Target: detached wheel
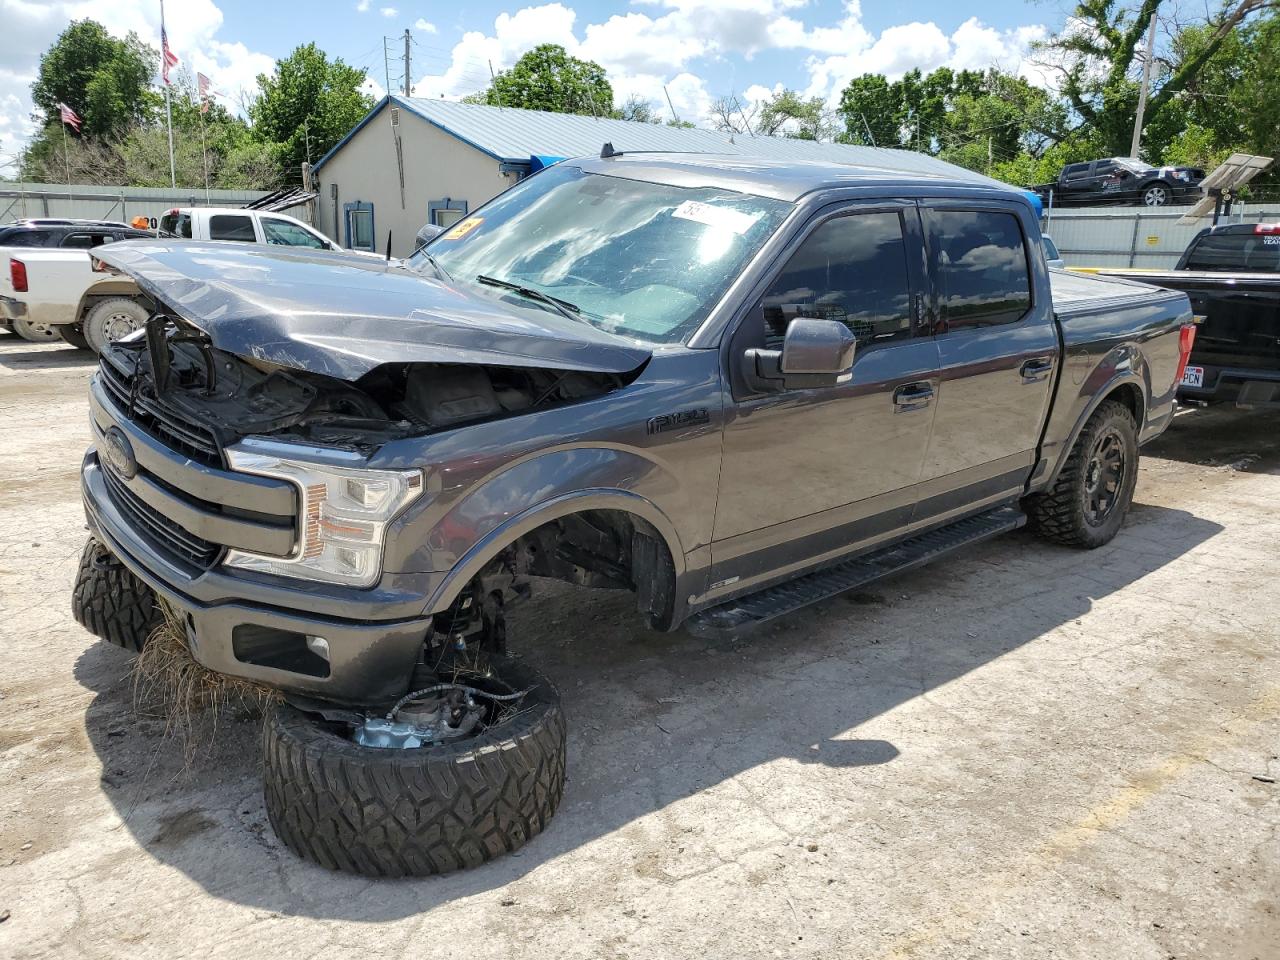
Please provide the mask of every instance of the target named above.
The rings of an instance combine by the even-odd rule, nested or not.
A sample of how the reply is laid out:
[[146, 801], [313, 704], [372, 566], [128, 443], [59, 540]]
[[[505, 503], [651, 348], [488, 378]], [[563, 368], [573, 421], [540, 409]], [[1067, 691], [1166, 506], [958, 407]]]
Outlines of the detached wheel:
[[1053, 486], [1045, 492], [1028, 497], [1025, 504], [1033, 528], [1046, 538], [1068, 545], [1091, 549], [1107, 544], [1117, 533], [1130, 506], [1137, 476], [1138, 456], [1137, 430], [1133, 414], [1120, 402], [1109, 400], [1102, 403], [1087, 422]]
[[494, 662], [497, 675], [510, 689], [530, 691], [510, 716], [467, 736], [415, 748], [361, 746], [352, 740], [350, 724], [328, 722], [286, 705], [275, 708], [264, 726], [265, 801], [270, 823], [280, 840], [297, 854], [330, 869], [383, 877], [431, 875], [479, 865], [520, 847], [545, 828], [561, 800], [565, 775], [565, 724], [558, 693], [546, 678], [520, 661], [504, 659]]
[[1169, 188], [1162, 183], [1151, 184], [1144, 188], [1142, 195], [1143, 204], [1150, 207], [1164, 206], [1170, 202], [1172, 198], [1172, 194]]
[[89, 344], [79, 324], [62, 324], [55, 327], [58, 336], [63, 340], [78, 349], [87, 350], [91, 349]]
[[13, 331], [24, 339], [31, 342], [42, 343], [54, 342], [60, 340], [57, 326], [51, 324], [34, 322], [21, 318], [12, 320]]
[[123, 565], [99, 542], [91, 538], [86, 544], [80, 562], [72, 597], [72, 611], [75, 618], [83, 627], [104, 641], [136, 653], [141, 651], [149, 634], [163, 622], [163, 616], [157, 604], [154, 592]]
[[126, 298], [110, 298], [101, 301], [88, 311], [83, 324], [83, 332], [89, 346], [95, 353], [101, 353], [108, 343], [115, 341], [144, 326], [148, 318], [148, 311], [137, 301]]

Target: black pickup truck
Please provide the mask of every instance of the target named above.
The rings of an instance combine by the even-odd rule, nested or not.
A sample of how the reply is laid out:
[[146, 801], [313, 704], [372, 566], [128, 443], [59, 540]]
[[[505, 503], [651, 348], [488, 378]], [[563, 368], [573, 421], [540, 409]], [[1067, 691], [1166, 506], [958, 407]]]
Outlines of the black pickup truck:
[[1173, 271], [1099, 271], [1102, 275], [1130, 279], [1185, 292], [1200, 319], [1191, 356], [1179, 386], [1178, 397], [1181, 401], [1232, 402], [1242, 408], [1268, 407], [1280, 409], [1280, 224], [1226, 224], [1202, 230], [1192, 241]]
[[1202, 195], [1201, 184], [1206, 175], [1204, 169], [1188, 167], [1155, 167], [1134, 158], [1116, 157], [1064, 165], [1055, 181], [1033, 187], [1043, 200], [1057, 206], [1100, 204], [1139, 204], [1154, 207], [1197, 201]]

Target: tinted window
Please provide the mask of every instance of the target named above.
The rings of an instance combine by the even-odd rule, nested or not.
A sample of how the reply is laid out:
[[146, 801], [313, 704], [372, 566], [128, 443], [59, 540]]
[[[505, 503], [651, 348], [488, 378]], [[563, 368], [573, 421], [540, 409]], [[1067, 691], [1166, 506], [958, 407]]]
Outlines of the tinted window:
[[90, 248], [98, 246], [112, 238], [108, 234], [98, 233], [73, 233], [65, 235], [60, 245], [64, 247], [77, 248]]
[[256, 242], [256, 238], [251, 217], [246, 215], [212, 215], [210, 219], [210, 239], [249, 242]]
[[1197, 240], [1187, 254], [1185, 269], [1202, 271], [1280, 272], [1280, 234], [1218, 233], [1205, 235]]
[[44, 247], [49, 236], [39, 231], [23, 229], [6, 232], [0, 232], [0, 246]]
[[1025, 243], [1017, 218], [1011, 214], [987, 211], [934, 210], [929, 213], [931, 228], [931, 259], [940, 299], [942, 331], [966, 327], [1014, 322], [1020, 318], [1031, 306], [1031, 287]]
[[276, 218], [264, 217], [261, 221], [267, 243], [323, 249], [327, 249], [327, 244], [317, 236], [301, 226], [293, 223]]
[[1064, 171], [1067, 178], [1076, 178], [1087, 174], [1089, 166], [1088, 162], [1080, 164], [1073, 164], [1066, 167]]
[[159, 230], [161, 236], [166, 236], [190, 239], [192, 235], [191, 226], [191, 217], [187, 214], [171, 214], [163, 215], [160, 221]]
[[775, 348], [780, 342], [790, 321], [798, 316], [837, 320], [850, 328], [857, 336], [860, 347], [911, 336], [910, 295], [907, 254], [901, 217], [896, 211], [845, 216], [828, 221], [811, 234], [790, 260], [763, 301], [767, 341]]
[[1096, 166], [1095, 171], [1098, 174], [1104, 174], [1114, 171], [1118, 165], [1115, 161], [1099, 161]]

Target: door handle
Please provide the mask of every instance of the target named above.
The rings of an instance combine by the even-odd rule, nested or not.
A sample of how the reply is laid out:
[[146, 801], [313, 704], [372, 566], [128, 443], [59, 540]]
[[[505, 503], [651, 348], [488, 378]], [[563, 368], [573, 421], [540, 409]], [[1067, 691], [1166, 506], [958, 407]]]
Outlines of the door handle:
[[893, 402], [896, 412], [905, 412], [924, 408], [928, 406], [934, 397], [934, 390], [931, 384], [926, 381], [904, 384], [896, 388], [893, 393]]
[[1053, 368], [1053, 359], [1048, 357], [1040, 357], [1025, 361], [1018, 370], [1024, 383], [1034, 383], [1043, 381], [1048, 377]]

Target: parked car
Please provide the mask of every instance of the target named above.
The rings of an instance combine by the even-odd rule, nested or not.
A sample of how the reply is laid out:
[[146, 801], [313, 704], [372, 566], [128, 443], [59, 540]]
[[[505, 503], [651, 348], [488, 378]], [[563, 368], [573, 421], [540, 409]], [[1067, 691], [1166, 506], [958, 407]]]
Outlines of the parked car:
[[282, 690], [264, 731], [267, 814], [285, 845], [329, 867], [386, 875], [430, 873], [476, 864], [522, 845], [548, 823], [563, 793], [566, 724], [552, 683], [508, 654], [504, 610], [544, 578], [629, 591], [653, 628], [725, 636], [792, 615], [803, 606], [1024, 525], [1072, 547], [1100, 547], [1118, 534], [1135, 486], [1140, 445], [1166, 429], [1194, 330], [1185, 294], [1046, 270], [1036, 215], [1016, 190], [870, 168], [653, 154], [565, 161], [513, 187], [400, 263], [296, 251], [158, 242], [101, 249], [101, 263], [136, 282], [156, 311], [141, 335], [107, 346], [89, 390], [94, 441], [82, 464], [82, 483], [90, 533], [73, 594], [75, 617], [99, 637], [136, 651], [157, 621], [157, 597], [186, 632], [192, 656], [208, 669]]
[[1226, 224], [1201, 230], [1189, 245], [1173, 271], [1100, 271], [1108, 276], [1119, 276], [1187, 293], [1195, 313], [1201, 317], [1194, 348], [1177, 394], [1184, 401], [1235, 403], [1238, 407], [1280, 409], [1280, 223], [1254, 224]]
[[240, 208], [194, 207], [169, 209], [159, 220], [158, 232], [160, 236], [181, 239], [208, 241], [227, 241], [276, 245], [346, 252], [343, 248], [307, 224], [283, 214]]
[[77, 330], [50, 321], [51, 314], [41, 306], [29, 311], [25, 297], [28, 279], [23, 258], [33, 249], [71, 251], [63, 259], [67, 262], [88, 267], [88, 257], [82, 252], [108, 242], [152, 236], [148, 233], [115, 221], [41, 218], [22, 220], [0, 226], [0, 261], [4, 261], [4, 269], [0, 271], [0, 326], [11, 329], [25, 339], [36, 342], [59, 339], [59, 335], [78, 346], [85, 346]]
[[1206, 175], [1203, 169], [1191, 167], [1154, 167], [1133, 158], [1117, 157], [1065, 165], [1054, 183], [1040, 185], [1034, 188], [1047, 202], [1052, 194], [1053, 206], [1095, 204], [1138, 203], [1151, 207], [1193, 202], [1202, 196], [1201, 183]]

